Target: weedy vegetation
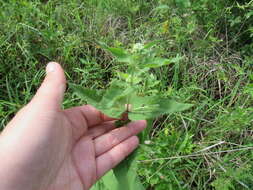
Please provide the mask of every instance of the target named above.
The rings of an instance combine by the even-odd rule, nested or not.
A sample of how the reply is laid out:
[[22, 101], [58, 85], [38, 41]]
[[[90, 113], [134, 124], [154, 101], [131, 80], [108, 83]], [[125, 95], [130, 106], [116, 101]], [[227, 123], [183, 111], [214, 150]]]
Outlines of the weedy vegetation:
[[44, 69], [47, 62], [53, 60], [62, 63], [70, 85], [63, 104], [64, 108], [89, 103], [111, 116], [126, 120], [149, 119], [149, 127], [141, 136], [141, 144], [137, 152], [132, 155], [95, 185], [93, 189], [118, 189], [120, 184], [124, 184], [120, 188], [156, 190], [244, 190], [253, 189], [253, 59], [253, 0], [247, 0], [113, 0], [33, 0], [0, 0], [0, 128], [2, 129], [21, 107], [29, 101], [36, 91], [44, 76]]

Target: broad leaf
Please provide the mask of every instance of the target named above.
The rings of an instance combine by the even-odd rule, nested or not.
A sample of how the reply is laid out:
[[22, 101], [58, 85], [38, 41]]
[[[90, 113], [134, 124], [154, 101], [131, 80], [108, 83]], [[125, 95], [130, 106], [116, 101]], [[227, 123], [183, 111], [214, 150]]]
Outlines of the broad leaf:
[[70, 88], [72, 88], [77, 95], [83, 100], [84, 100], [89, 104], [94, 105], [92, 106], [97, 106], [101, 100], [103, 95], [103, 91], [101, 90], [94, 90], [86, 88], [84, 88], [80, 86], [72, 84], [69, 84]]
[[135, 75], [137, 76], [132, 76], [130, 74], [121, 72], [117, 72], [118, 76], [123, 80], [129, 83], [136, 84], [140, 83], [142, 80], [142, 78], [138, 77], [136, 77], [141, 74], [141, 71], [134, 71], [136, 72]]
[[163, 10], [167, 10], [171, 8], [167, 5], [161, 5], [153, 9], [153, 11]]
[[132, 102], [131, 103], [133, 108], [129, 114], [129, 119], [134, 120], [142, 120], [154, 118], [164, 114], [169, 114], [185, 110], [193, 106], [191, 104], [187, 104], [179, 103], [171, 99], [162, 98], [158, 96], [140, 97], [134, 96], [136, 97], [132, 98]]
[[92, 190], [145, 190], [142, 184], [139, 179], [137, 172], [136, 152], [134, 152], [127, 158], [118, 165], [118, 166], [108, 173], [92, 187]]
[[110, 189], [106, 188], [106, 187], [103, 182], [103, 180], [100, 180], [95, 183], [97, 184], [94, 184], [90, 190], [112, 190], [109, 188]]
[[[123, 112], [129, 117], [125, 120], [149, 120], [149, 126], [140, 136], [141, 143], [147, 138], [152, 126], [152, 119], [164, 114], [169, 114], [182, 111], [191, 107], [193, 105], [179, 103], [171, 99], [165, 98], [158, 95], [154, 95], [158, 92], [153, 91], [154, 96], [137, 96], [138, 93], [144, 94], [150, 94], [149, 91], [142, 90], [155, 87], [156, 81], [156, 77], [152, 77], [149, 72], [150, 69], [159, 67], [173, 63], [178, 63], [183, 57], [178, 55], [174, 58], [166, 59], [157, 57], [152, 48], [156, 44], [152, 42], [143, 46], [143, 44], [136, 44], [133, 48], [130, 54], [122, 48], [111, 48], [101, 42], [102, 47], [110, 52], [120, 62], [125, 62], [127, 66], [124, 72], [118, 72], [118, 78], [114, 79], [106, 91], [94, 90], [75, 85], [71, 85], [71, 86], [79, 97], [95, 107], [107, 115], [114, 118], [123, 118]], [[136, 152], [125, 160], [111, 172], [101, 179], [92, 189], [96, 190], [145, 190], [139, 179], [137, 173]], [[159, 7], [162, 9], [167, 9], [167, 7]]]
[[130, 55], [124, 50], [120, 48], [114, 48], [110, 47], [106, 49], [111, 52], [113, 56], [114, 55], [116, 57], [119, 62], [131, 63], [132, 59], [131, 55]]
[[156, 68], [171, 64], [172, 63], [177, 63], [183, 59], [184, 58], [178, 55], [176, 57], [168, 59], [164, 58], [147, 58], [142, 66], [145, 68]]
[[103, 183], [106, 189], [107, 188], [109, 190], [118, 190], [118, 185], [119, 185], [117, 180], [112, 170], [110, 171], [104, 176], [103, 177], [101, 180]]
[[146, 62], [143, 66], [146, 68], [155, 68], [167, 65], [171, 63], [169, 59], [161, 58], [149, 58], [151, 59], [147, 59]]
[[136, 155], [137, 151], [136, 151], [130, 155], [130, 156], [120, 163], [117, 167], [113, 169], [114, 174], [118, 182], [118, 186], [117, 190], [145, 190], [137, 174], [137, 168]]
[[157, 41], [153, 41], [148, 43], [144, 45], [144, 49], [149, 49], [154, 46], [160, 42], [160, 40], [155, 40]]
[[115, 82], [111, 84], [111, 85], [104, 95], [100, 103], [99, 104], [99, 108], [102, 112], [111, 117], [116, 118], [120, 118], [123, 112], [124, 113], [126, 110], [126, 104], [128, 103], [130, 95], [133, 94], [135, 90], [133, 87], [129, 87], [125, 89], [119, 84], [120, 83]]

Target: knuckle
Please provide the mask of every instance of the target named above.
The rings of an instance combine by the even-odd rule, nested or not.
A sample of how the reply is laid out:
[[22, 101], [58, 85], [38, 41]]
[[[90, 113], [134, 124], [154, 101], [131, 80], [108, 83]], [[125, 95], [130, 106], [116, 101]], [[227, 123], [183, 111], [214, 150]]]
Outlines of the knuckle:
[[107, 141], [108, 145], [115, 145], [119, 143], [119, 139], [114, 135], [113, 134], [109, 134], [107, 138]]

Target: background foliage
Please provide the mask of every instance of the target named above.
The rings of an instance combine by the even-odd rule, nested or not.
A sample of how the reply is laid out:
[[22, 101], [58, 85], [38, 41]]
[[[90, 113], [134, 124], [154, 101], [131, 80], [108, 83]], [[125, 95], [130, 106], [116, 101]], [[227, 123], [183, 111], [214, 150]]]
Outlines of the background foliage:
[[[161, 92], [166, 96], [172, 96], [180, 102], [186, 102], [194, 104], [193, 108], [183, 113], [164, 116], [156, 119], [149, 137], [145, 144], [141, 145], [138, 165], [143, 184], [150, 190], [217, 189], [215, 190], [248, 189], [253, 189], [253, 137], [252, 125], [253, 117], [253, 61], [252, 57], [253, 41], [253, 1], [247, 0], [108, 0], [40, 0], [0, 0], [0, 125], [2, 129], [18, 110], [31, 99], [44, 76], [44, 69], [47, 62], [54, 60], [62, 63], [69, 81], [93, 89], [104, 89], [115, 75], [116, 71], [124, 70], [124, 64], [117, 63], [110, 54], [103, 50], [97, 43], [102, 41], [110, 46], [128, 48], [137, 43], [146, 43], [157, 40], [158, 55], [165, 58], [178, 56], [183, 57], [181, 61], [153, 71], [150, 77], [150, 83], [154, 85], [149, 89], [151, 93], [155, 91]], [[68, 107], [81, 104], [72, 91], [68, 90], [63, 107]]]

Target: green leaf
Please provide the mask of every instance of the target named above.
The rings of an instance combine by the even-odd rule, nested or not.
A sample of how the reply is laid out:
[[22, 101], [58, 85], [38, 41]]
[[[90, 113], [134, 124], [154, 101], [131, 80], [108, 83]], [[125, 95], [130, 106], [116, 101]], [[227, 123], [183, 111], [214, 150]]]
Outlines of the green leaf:
[[150, 58], [152, 59], [147, 59], [145, 64], [143, 66], [146, 68], [155, 68], [170, 64], [171, 63], [169, 59], [161, 58]]
[[129, 96], [134, 93], [135, 89], [134, 88], [130, 86], [127, 88], [122, 87], [122, 85], [118, 82], [116, 81], [112, 83], [110, 87], [106, 92], [103, 97], [99, 105], [99, 109], [104, 113], [109, 116], [115, 118], [120, 118], [122, 114], [126, 111], [126, 105], [128, 102]]
[[153, 41], [148, 43], [144, 45], [144, 49], [149, 49], [157, 44], [161, 42], [161, 40], [155, 40], [157, 41]]
[[131, 76], [130, 74], [121, 72], [117, 72], [118, 75], [120, 79], [121, 79], [129, 83], [136, 84], [140, 83], [142, 80], [142, 78], [138, 77], [136, 77], [141, 74], [141, 71], [135, 71], [135, 74], [136, 76]]
[[156, 11], [164, 10], [168, 10], [171, 8], [167, 5], [161, 5], [157, 7], [152, 10], [153, 11], [157, 12]]
[[177, 5], [181, 8], [187, 8], [191, 6], [191, 4], [190, 0], [177, 0], [175, 1]]
[[130, 55], [124, 50], [120, 48], [114, 48], [110, 47], [106, 49], [109, 51], [110, 51], [110, 53], [116, 57], [119, 62], [131, 63], [132, 59], [131, 55]]
[[120, 163], [117, 167], [113, 169], [114, 174], [118, 182], [118, 186], [117, 190], [145, 190], [137, 174], [137, 170], [136, 153], [137, 153], [135, 150], [135, 152], [130, 155], [130, 156]]
[[164, 58], [148, 58], [146, 59], [144, 64], [143, 67], [146, 68], [155, 68], [171, 64], [172, 63], [177, 63], [183, 59], [183, 57], [178, 55], [176, 57], [168, 59]]
[[119, 185], [117, 180], [112, 170], [108, 172], [101, 180], [103, 183], [106, 189], [107, 188], [109, 190], [119, 190], [117, 189], [118, 185]]
[[104, 184], [102, 179], [98, 181], [97, 180], [96, 184], [93, 185], [90, 190], [112, 190], [109, 188], [110, 189], [106, 188], [106, 186]]
[[134, 120], [142, 120], [155, 118], [164, 114], [170, 114], [186, 110], [192, 106], [191, 104], [187, 104], [179, 103], [171, 99], [162, 98], [158, 96], [140, 97], [135, 96], [137, 97], [132, 98], [132, 102], [131, 103], [133, 108], [129, 114], [129, 119]]
[[103, 95], [103, 91], [101, 90], [94, 90], [86, 88], [82, 88], [84, 87], [78, 85], [70, 84], [70, 88], [72, 88], [77, 95], [83, 100], [87, 101], [87, 103], [92, 105], [96, 107], [99, 103], [101, 100]]
[[118, 76], [122, 79], [126, 81], [128, 81], [131, 76], [130, 74], [121, 72], [117, 72]]

